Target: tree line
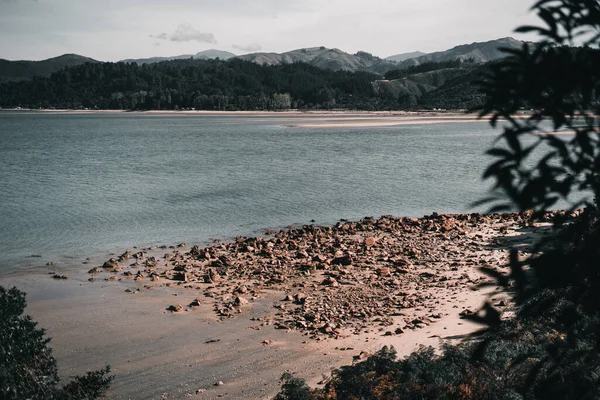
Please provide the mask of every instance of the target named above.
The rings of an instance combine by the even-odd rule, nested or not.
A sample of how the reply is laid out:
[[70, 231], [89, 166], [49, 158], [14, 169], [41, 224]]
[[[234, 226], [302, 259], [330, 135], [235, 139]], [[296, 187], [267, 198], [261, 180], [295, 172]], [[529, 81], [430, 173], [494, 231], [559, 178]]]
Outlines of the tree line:
[[[332, 71], [301, 63], [265, 66], [242, 60], [201, 60], [187, 59], [140, 65], [133, 63], [88, 63], [63, 69], [46, 78], [38, 77], [33, 80], [0, 84], [0, 107], [82, 109], [159, 110], [216, 110], [225, 111], [248, 110], [324, 109], [394, 110], [407, 108], [402, 96], [380, 96], [374, 91], [372, 82], [381, 79], [379, 75], [367, 72]], [[461, 67], [461, 62], [433, 63], [411, 69], [408, 73], [417, 73], [426, 70]], [[452, 99], [440, 102], [448, 108], [464, 108], [464, 104]], [[425, 104], [411, 104], [412, 109], [438, 103], [429, 98]]]

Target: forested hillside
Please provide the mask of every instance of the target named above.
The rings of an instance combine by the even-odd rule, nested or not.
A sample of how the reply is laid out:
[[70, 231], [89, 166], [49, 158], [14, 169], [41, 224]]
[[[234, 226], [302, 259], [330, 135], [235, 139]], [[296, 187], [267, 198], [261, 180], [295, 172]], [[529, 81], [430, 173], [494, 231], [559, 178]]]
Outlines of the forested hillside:
[[40, 61], [12, 61], [0, 59], [0, 82], [5, 82], [27, 80], [37, 77], [48, 77], [53, 73], [58, 71], [66, 67], [74, 66], [86, 63], [96, 63], [97, 61], [93, 59], [75, 54], [65, 54], [60, 56]]
[[[473, 105], [481, 97], [470, 86], [480, 68], [464, 63], [432, 63], [407, 71], [397, 71], [392, 80], [381, 80], [381, 76], [367, 72], [334, 71], [300, 63], [265, 66], [242, 60], [203, 60], [185, 59], [142, 65], [134, 63], [89, 63], [64, 69], [53, 74], [48, 78], [38, 78], [28, 81], [0, 84], [0, 107], [88, 109], [167, 110], [195, 109], [200, 110], [275, 110], [295, 108], [300, 109], [332, 109], [389, 110], [422, 108], [424, 104], [444, 104], [443, 108], [458, 109]], [[458, 78], [460, 84], [470, 91], [468, 101], [457, 95], [451, 84]], [[452, 100], [436, 98], [440, 96], [451, 96]]]

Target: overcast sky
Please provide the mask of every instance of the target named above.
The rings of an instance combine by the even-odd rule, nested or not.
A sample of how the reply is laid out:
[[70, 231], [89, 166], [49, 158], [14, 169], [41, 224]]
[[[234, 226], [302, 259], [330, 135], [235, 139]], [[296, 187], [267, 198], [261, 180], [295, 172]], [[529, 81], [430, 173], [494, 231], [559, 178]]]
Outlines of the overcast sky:
[[538, 20], [528, 9], [534, 1], [520, 0], [0, 0], [0, 58], [38, 60], [66, 53], [76, 53], [104, 61], [115, 61], [128, 58], [190, 54], [213, 48], [241, 54], [258, 51], [279, 52], [314, 46], [336, 47], [351, 53], [362, 50], [384, 57], [395, 54], [416, 51], [430, 52], [448, 49], [456, 45], [510, 36], [525, 39], [512, 33], [516, 26]]

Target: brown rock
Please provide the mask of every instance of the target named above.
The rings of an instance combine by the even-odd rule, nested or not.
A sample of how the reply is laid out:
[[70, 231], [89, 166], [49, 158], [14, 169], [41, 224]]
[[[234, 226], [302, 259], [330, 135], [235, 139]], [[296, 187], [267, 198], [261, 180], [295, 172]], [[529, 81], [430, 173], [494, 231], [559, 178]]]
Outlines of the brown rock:
[[352, 264], [352, 258], [349, 254], [345, 254], [345, 255], [338, 257], [337, 257], [332, 260], [332, 264], [335, 265], [339, 265], [348, 266]]
[[197, 307], [201, 305], [201, 301], [198, 299], [194, 299], [189, 305], [192, 307]]
[[102, 266], [102, 268], [107, 269], [112, 269], [114, 270], [119, 268], [118, 262], [115, 259], [111, 258], [111, 259], [105, 262]]
[[177, 312], [183, 311], [184, 307], [182, 305], [178, 304], [176, 305], [172, 305], [167, 308], [168, 311]]
[[328, 277], [322, 281], [322, 285], [324, 285], [332, 287], [338, 287], [339, 285], [338, 281], [334, 278], [332, 277]]
[[238, 296], [234, 299], [234, 304], [235, 302], [236, 306], [240, 306], [248, 304], [249, 302], [248, 300], [240, 296]]

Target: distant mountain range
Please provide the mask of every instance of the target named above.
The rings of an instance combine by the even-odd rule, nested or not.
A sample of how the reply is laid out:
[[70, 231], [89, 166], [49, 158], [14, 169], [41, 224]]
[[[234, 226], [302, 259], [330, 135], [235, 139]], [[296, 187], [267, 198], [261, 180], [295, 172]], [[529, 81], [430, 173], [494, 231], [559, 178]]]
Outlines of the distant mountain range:
[[355, 54], [350, 54], [336, 48], [330, 49], [323, 47], [315, 47], [311, 48], [305, 48], [282, 53], [255, 53], [239, 56], [237, 58], [263, 65], [272, 65], [289, 64], [297, 62], [303, 62], [320, 68], [333, 70], [358, 71], [364, 71], [382, 74], [397, 67], [395, 63], [381, 59], [366, 52], [359, 52]]
[[475, 63], [483, 63], [495, 60], [507, 56], [500, 49], [505, 48], [515, 49], [521, 47], [523, 42], [510, 37], [484, 42], [478, 42], [457, 46], [451, 49], [444, 51], [431, 53], [406, 59], [399, 64], [400, 69], [407, 68], [411, 66], [418, 65], [429, 62], [442, 62], [456, 60], [458, 59], [464, 61], [471, 60]]
[[[147, 64], [173, 60], [190, 59], [213, 59], [218, 58], [222, 60], [240, 59], [263, 65], [276, 65], [303, 62], [322, 69], [352, 71], [364, 71], [383, 75], [390, 70], [405, 69], [426, 63], [447, 61], [459, 59], [477, 64], [494, 60], [505, 56], [499, 49], [504, 47], [515, 48], [522, 46], [522, 42], [511, 38], [503, 38], [486, 42], [461, 45], [445, 51], [426, 54], [419, 52], [406, 53], [395, 55], [382, 59], [369, 53], [360, 51], [355, 54], [350, 54], [338, 49], [331, 49], [323, 47], [304, 48], [283, 53], [254, 53], [238, 56], [229, 52], [211, 49], [195, 54], [190, 54], [168, 57], [155, 57], [143, 59], [129, 59], [121, 61], [132, 63]], [[31, 79], [36, 76], [47, 77], [65, 67], [83, 64], [88, 62], [95, 63], [100, 61], [74, 54], [66, 54], [61, 56], [41, 61], [11, 61], [0, 59], [0, 81], [14, 81]]]
[[60, 56], [40, 61], [11, 61], [0, 58], [0, 81], [12, 81], [29, 80], [36, 76], [47, 77], [56, 72], [66, 67], [80, 65], [88, 62], [97, 63], [98, 61], [93, 59], [75, 54], [65, 54]]
[[154, 63], [182, 59], [214, 59], [218, 58], [222, 60], [226, 60], [237, 56], [233, 53], [225, 51], [211, 49], [194, 54], [188, 54], [176, 56], [168, 57], [156, 57], [141, 59], [130, 59], [120, 60], [123, 62], [134, 62], [141, 65], [144, 64]]
[[427, 54], [419, 51], [415, 51], [417, 52], [404, 53], [390, 56], [385, 58], [386, 61], [401, 62], [410, 59], [425, 55]]

